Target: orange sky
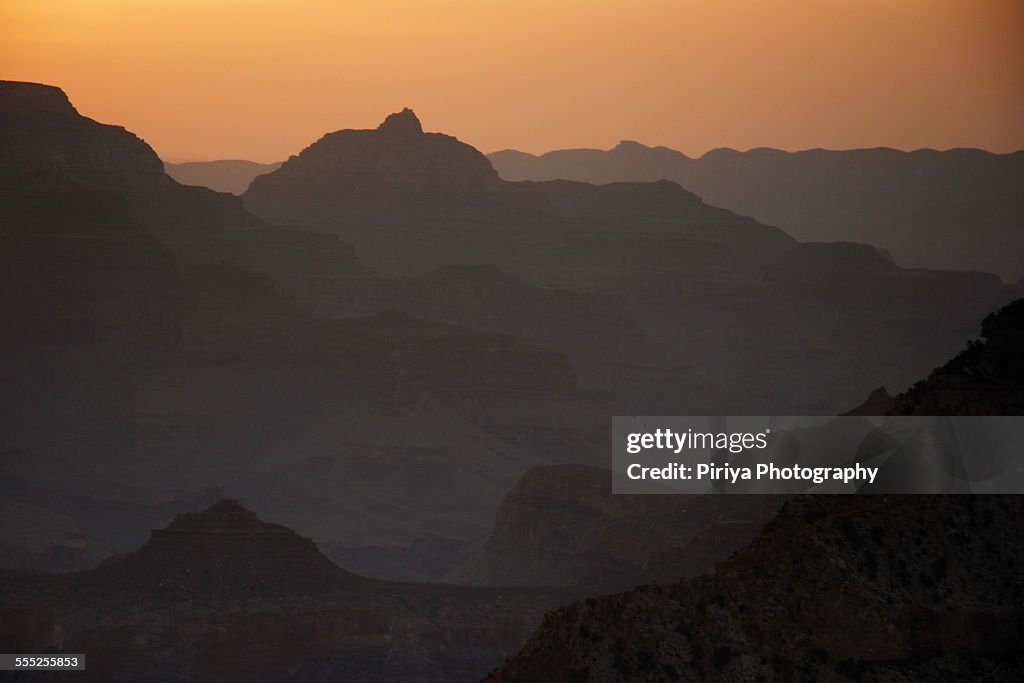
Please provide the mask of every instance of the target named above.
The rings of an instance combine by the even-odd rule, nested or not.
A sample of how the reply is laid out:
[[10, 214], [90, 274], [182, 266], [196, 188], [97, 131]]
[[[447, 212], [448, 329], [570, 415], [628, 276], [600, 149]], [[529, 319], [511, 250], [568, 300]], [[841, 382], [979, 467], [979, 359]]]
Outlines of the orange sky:
[[82, 114], [135, 131], [167, 158], [278, 160], [336, 128], [374, 126], [389, 112], [411, 105], [429, 129], [451, 133], [487, 152], [510, 147], [536, 152], [574, 146], [610, 147], [623, 137], [699, 154], [713, 147], [841, 148], [884, 145], [902, 148], [976, 146], [1002, 152], [1024, 148], [1024, 0], [0, 0], [0, 78], [46, 82], [64, 87]]

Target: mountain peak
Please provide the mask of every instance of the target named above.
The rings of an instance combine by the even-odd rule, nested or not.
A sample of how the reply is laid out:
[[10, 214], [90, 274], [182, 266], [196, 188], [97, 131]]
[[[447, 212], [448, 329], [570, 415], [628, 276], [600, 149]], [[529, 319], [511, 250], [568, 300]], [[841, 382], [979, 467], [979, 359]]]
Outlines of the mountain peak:
[[323, 555], [312, 541], [281, 525], [265, 522], [234, 499], [222, 499], [200, 513], [180, 513], [166, 528], [153, 530], [150, 540], [143, 547], [96, 570], [97, 577], [125, 585], [147, 586], [190, 593], [223, 592], [228, 590], [257, 591], [269, 590], [307, 592], [330, 590], [349, 584], [357, 578], [334, 564]]
[[410, 108], [388, 116], [378, 128], [367, 130], [344, 129], [329, 133], [287, 161], [274, 172], [256, 177], [244, 195], [245, 207], [259, 216], [272, 222], [294, 225], [327, 224], [333, 221], [344, 221], [369, 210], [396, 214], [414, 206], [417, 214], [426, 206], [451, 208], [475, 201], [494, 192], [500, 186], [500, 179], [490, 162], [481, 152], [453, 137], [436, 132], [424, 133], [419, 120]]
[[405, 134], [423, 134], [422, 124], [412, 109], [406, 107], [400, 112], [392, 113], [379, 125], [377, 130], [383, 132], [391, 132]]

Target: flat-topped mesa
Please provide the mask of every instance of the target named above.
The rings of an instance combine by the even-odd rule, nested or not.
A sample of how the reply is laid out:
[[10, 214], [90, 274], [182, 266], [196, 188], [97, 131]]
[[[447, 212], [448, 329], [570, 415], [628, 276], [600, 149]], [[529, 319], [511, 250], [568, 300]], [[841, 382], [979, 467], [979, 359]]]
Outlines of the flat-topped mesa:
[[0, 113], [7, 114], [25, 114], [47, 112], [77, 116], [77, 112], [67, 96], [60, 88], [43, 84], [27, 82], [0, 80]]
[[168, 590], [179, 590], [191, 593], [230, 590], [265, 590], [311, 592], [327, 591], [349, 585], [358, 578], [335, 565], [322, 554], [311, 539], [300, 536], [287, 527], [262, 521], [257, 515], [241, 506], [237, 500], [225, 498], [200, 513], [180, 513], [166, 528], [153, 531], [149, 542], [139, 550], [96, 570], [98, 578]]

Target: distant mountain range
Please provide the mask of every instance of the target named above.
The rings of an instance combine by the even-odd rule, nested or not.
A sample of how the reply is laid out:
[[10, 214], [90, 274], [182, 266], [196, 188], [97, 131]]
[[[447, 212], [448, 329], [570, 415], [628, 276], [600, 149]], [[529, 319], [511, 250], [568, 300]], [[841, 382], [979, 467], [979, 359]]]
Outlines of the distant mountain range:
[[[879, 384], [901, 387], [926, 373], [958, 349], [979, 317], [1012, 298], [1016, 288], [1003, 286], [994, 275], [903, 268], [872, 245], [846, 243], [799, 243], [782, 231], [709, 204], [672, 181], [595, 184], [577, 181], [509, 181], [501, 178], [483, 154], [453, 137], [425, 131], [412, 111], [394, 114], [375, 130], [342, 130], [325, 135], [275, 171], [256, 178], [242, 197], [245, 207], [268, 222], [335, 234], [354, 246], [361, 259], [383, 274], [417, 278], [445, 266], [488, 264], [534, 288], [569, 290], [608, 298], [633, 318], [645, 336], [644, 345], [602, 356], [602, 368], [576, 362], [581, 377], [621, 375], [612, 388], [621, 393], [630, 382], [650, 398], [663, 383], [692, 388], [706, 405], [713, 396], [737, 407], [745, 394], [763, 407], [785, 396], [801, 402], [781, 410], [825, 412], [848, 408]], [[482, 292], [484, 271], [464, 268], [457, 277], [424, 279], [422, 289], [411, 283], [397, 299], [393, 281], [377, 281], [378, 294], [357, 297], [421, 312], [425, 294], [446, 281]], [[927, 326], [934, 355], [926, 365], [920, 354], [906, 354], [925, 343], [913, 340]], [[334, 299], [334, 312], [365, 310], [349, 287], [346, 301]], [[849, 380], [861, 385], [843, 406], [831, 403]], [[697, 377], [668, 379], [668, 368], [691, 367]], [[469, 324], [490, 326], [510, 318], [492, 315]], [[664, 376], [641, 388], [640, 373]], [[741, 337], [761, 341], [738, 350]], [[594, 345], [574, 345], [570, 355]], [[868, 385], [870, 377], [892, 378]], [[828, 387], [826, 397], [813, 387]], [[506, 286], [503, 295], [516, 298]]]
[[271, 172], [280, 167], [281, 163], [268, 163], [264, 164], [243, 160], [216, 160], [214, 161], [180, 162], [176, 163], [164, 162], [165, 172], [180, 183], [184, 185], [204, 186], [217, 191], [239, 195], [243, 194], [255, 176]]
[[671, 179], [701, 196], [705, 201], [780, 227], [801, 241], [849, 241], [869, 243], [890, 251], [900, 266], [993, 271], [1012, 283], [1024, 275], [1024, 164], [1024, 152], [997, 154], [971, 149], [901, 151], [885, 148], [838, 151], [818, 150], [791, 152], [762, 148], [743, 152], [720, 148], [695, 159], [670, 149], [625, 141], [610, 150], [579, 149], [554, 151], [538, 156], [511, 150], [488, 155], [500, 175], [507, 180], [546, 180], [559, 178], [598, 183]]
[[[900, 265], [908, 267], [990, 271], [1012, 283], [1024, 278], [1024, 267], [1019, 256], [1024, 249], [1024, 152], [997, 154], [971, 149], [901, 151], [887, 148], [788, 152], [763, 147], [745, 152], [720, 148], [695, 159], [671, 149], [624, 141], [611, 150], [579, 149], [553, 151], [539, 156], [511, 150], [492, 153], [488, 157], [503, 180], [576, 180], [595, 184], [673, 180], [708, 202], [781, 228], [800, 241], [848, 241], [869, 243], [889, 251]], [[165, 165], [168, 173], [183, 184], [202, 185], [221, 191], [242, 195], [254, 178], [281, 166], [243, 161], [212, 161]]]
[[70, 492], [99, 509], [117, 510], [121, 501], [150, 505], [220, 487], [324, 543], [334, 557], [363, 557], [371, 574], [413, 546], [443, 548], [450, 556], [429, 563], [435, 577], [465, 560], [465, 548], [484, 538], [503, 496], [531, 466], [604, 463], [608, 414], [827, 414], [850, 408], [880, 384], [901, 390], [956, 353], [981, 317], [1020, 294], [991, 274], [903, 269], [870, 244], [800, 243], [781, 230], [711, 205], [672, 181], [593, 184], [567, 180], [513, 182], [502, 179], [484, 154], [448, 135], [426, 132], [409, 109], [389, 116], [377, 129], [333, 131], [252, 183], [242, 197], [179, 184], [165, 173], [156, 152], [130, 132], [82, 117], [57, 87], [4, 81], [0, 86], [0, 206], [3, 220], [4, 388], [0, 395], [6, 516], [38, 523], [47, 533], [0, 536], [0, 552], [12, 567], [68, 567], [97, 561], [138, 537], [136, 529], [96, 529], [33, 491]]

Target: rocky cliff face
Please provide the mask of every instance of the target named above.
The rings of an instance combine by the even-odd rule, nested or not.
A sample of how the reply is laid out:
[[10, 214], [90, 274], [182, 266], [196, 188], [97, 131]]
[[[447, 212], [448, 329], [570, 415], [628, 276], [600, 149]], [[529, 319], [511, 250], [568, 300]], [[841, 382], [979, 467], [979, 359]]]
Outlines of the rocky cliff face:
[[593, 591], [622, 589], [639, 581], [697, 575], [713, 568], [715, 564], [756, 536], [782, 502], [774, 497], [674, 496], [612, 495], [610, 471], [592, 467], [568, 465], [535, 468], [527, 472], [498, 508], [494, 529], [483, 551], [445, 577], [450, 581], [474, 585], [572, 585]]
[[[122, 127], [101, 124], [78, 113], [61, 89], [42, 84], [0, 81], [0, 177], [25, 185], [32, 178], [46, 177], [112, 195], [123, 203], [126, 216], [178, 258], [188, 263], [214, 265], [228, 258], [247, 268], [270, 273], [289, 294], [309, 293], [312, 281], [346, 280], [366, 273], [349, 246], [339, 245], [336, 236], [303, 234], [271, 228], [243, 209], [240, 199], [201, 187], [184, 187], [164, 173], [164, 164], [148, 144]], [[48, 192], [35, 180], [31, 191], [42, 197]]]
[[1020, 497], [832, 497], [795, 498], [754, 543], [717, 567], [713, 575], [678, 583], [648, 585], [626, 593], [589, 599], [548, 614], [543, 626], [517, 656], [487, 678], [491, 681], [908, 680], [945, 680], [985, 677], [996, 680], [1016, 680], [1024, 670], [1017, 644], [1024, 619], [1024, 594], [1017, 579], [1024, 561]]
[[385, 583], [359, 578], [330, 563], [312, 543], [284, 527], [266, 523], [234, 501], [224, 500], [199, 513], [180, 514], [166, 529], [156, 530], [144, 548], [90, 571], [51, 577], [0, 574], [0, 647], [13, 651], [88, 652], [88, 670], [74, 674], [80, 680], [127, 681], [144, 680], [270, 681], [274, 680], [459, 681], [476, 679], [520, 644], [528, 631], [540, 621], [540, 611], [558, 599], [552, 592], [488, 591]]

